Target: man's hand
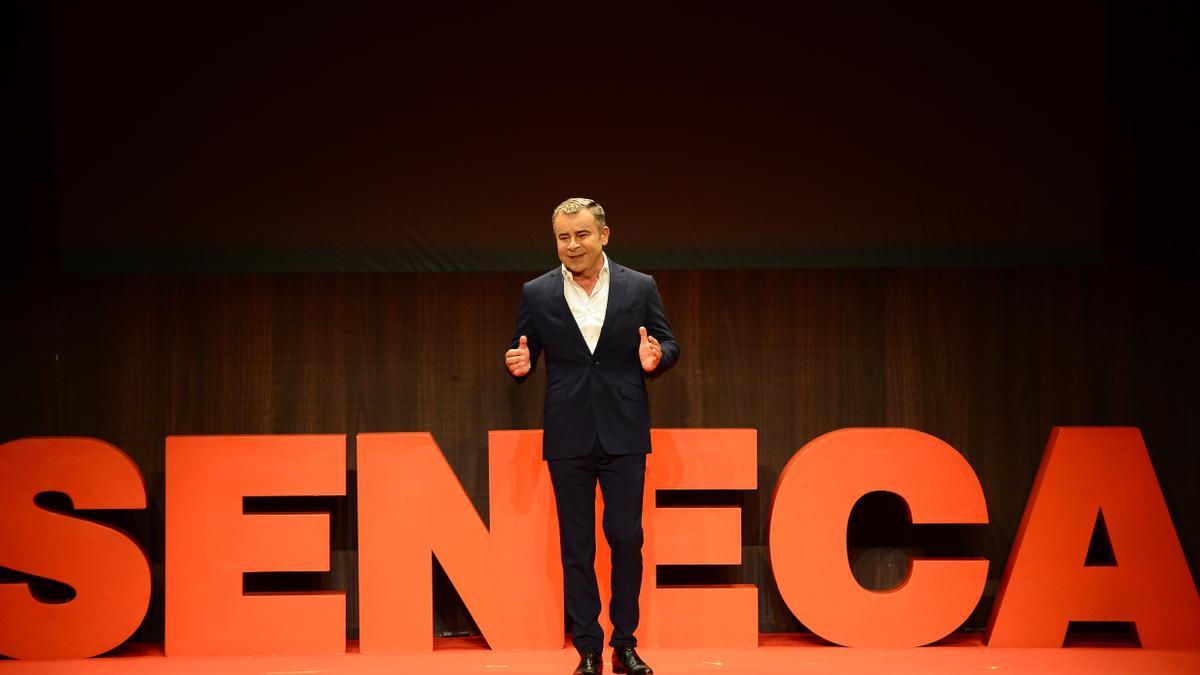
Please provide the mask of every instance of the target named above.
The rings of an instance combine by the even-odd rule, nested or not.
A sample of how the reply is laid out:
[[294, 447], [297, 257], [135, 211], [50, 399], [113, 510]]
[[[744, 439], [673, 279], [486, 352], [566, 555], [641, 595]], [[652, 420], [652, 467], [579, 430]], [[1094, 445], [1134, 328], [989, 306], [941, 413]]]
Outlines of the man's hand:
[[662, 354], [661, 346], [658, 340], [652, 336], [648, 336], [645, 327], [639, 327], [640, 342], [639, 349], [639, 357], [642, 368], [646, 372], [653, 372], [658, 366], [661, 360]]
[[517, 348], [509, 350], [505, 353], [506, 365], [508, 369], [513, 376], [520, 377], [526, 375], [530, 372], [531, 368], [530, 352], [527, 343], [527, 338], [523, 334], [519, 339], [519, 344]]

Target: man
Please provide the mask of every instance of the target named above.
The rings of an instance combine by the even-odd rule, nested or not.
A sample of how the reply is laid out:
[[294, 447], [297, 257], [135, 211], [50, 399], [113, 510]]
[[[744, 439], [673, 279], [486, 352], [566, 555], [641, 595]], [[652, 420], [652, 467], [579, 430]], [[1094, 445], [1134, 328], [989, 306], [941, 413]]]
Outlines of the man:
[[573, 643], [581, 657], [575, 675], [601, 674], [603, 635], [599, 622], [600, 602], [595, 569], [595, 485], [599, 482], [604, 502], [603, 529], [612, 552], [611, 604], [613, 672], [648, 675], [653, 672], [635, 652], [642, 573], [642, 509], [646, 456], [650, 452], [649, 409], [644, 380], [661, 375], [674, 364], [680, 351], [666, 319], [656, 284], [651, 277], [616, 264], [602, 251], [610, 236], [602, 206], [591, 199], [571, 198], [558, 205], [551, 217], [561, 266], [523, 285], [516, 330], [505, 360], [511, 375], [523, 382], [543, 354], [547, 363], [543, 455], [548, 462], [557, 505], [567, 613], [571, 620]]

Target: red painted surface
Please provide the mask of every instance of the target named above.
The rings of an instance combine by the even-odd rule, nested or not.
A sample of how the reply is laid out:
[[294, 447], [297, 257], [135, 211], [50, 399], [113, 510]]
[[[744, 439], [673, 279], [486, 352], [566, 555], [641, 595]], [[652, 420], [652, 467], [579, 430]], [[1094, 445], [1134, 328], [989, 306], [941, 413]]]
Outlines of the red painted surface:
[[485, 525], [432, 436], [427, 433], [360, 434], [357, 440], [360, 635], [363, 652], [429, 651], [433, 643], [432, 559], [436, 556], [488, 643], [495, 649], [560, 648], [563, 644], [562, 577], [552, 487], [540, 453], [541, 431], [490, 432], [489, 439], [489, 495], [490, 529]]
[[[989, 646], [1060, 647], [1070, 621], [1133, 621], [1142, 646], [1200, 649], [1200, 600], [1139, 430], [1132, 428], [1064, 427], [1053, 430], [1013, 547], [993, 612], [988, 639]], [[1084, 566], [1086, 555], [1099, 512], [1104, 516], [1116, 566]]]
[[954, 448], [933, 436], [909, 429], [845, 429], [823, 435], [803, 447], [783, 469], [773, 497], [769, 538], [771, 563], [781, 594], [794, 615], [811, 631], [837, 644], [859, 647], [910, 647], [933, 643], [960, 627], [981, 598], [988, 566], [987, 560], [913, 559], [908, 577], [896, 588], [881, 592], [865, 589], [855, 580], [847, 557], [846, 540], [850, 512], [861, 497], [873, 491], [891, 491], [907, 501], [913, 524], [946, 523], [987, 523], [987, 512], [981, 486], [969, 464]]
[[345, 436], [336, 435], [231, 437], [214, 436], [168, 437], [166, 451], [166, 531], [165, 648], [171, 656], [279, 654], [335, 654], [345, 651], [345, 596], [340, 592], [243, 594], [243, 573], [271, 571], [325, 571], [329, 569], [329, 513], [245, 514], [243, 504], [245, 496], [345, 495]]
[[[360, 633], [363, 652], [428, 651], [433, 645], [432, 559], [437, 558], [492, 649], [556, 648], [563, 646], [562, 577], [552, 489], [541, 453], [541, 431], [493, 431], [489, 436], [489, 527], [485, 525], [430, 434], [362, 434], [358, 438]], [[644, 511], [645, 539], [640, 642], [657, 646], [753, 646], [757, 640], [757, 589], [750, 585], [655, 588], [653, 571], [659, 555], [674, 564], [736, 564], [741, 561], [740, 512], [736, 507], [655, 509], [655, 491], [685, 489], [753, 489], [756, 485], [756, 432], [736, 429], [664, 430], [653, 430], [654, 451], [648, 461]], [[600, 525], [602, 500], [597, 507], [597, 572], [602, 599], [601, 621], [607, 634], [609, 555]], [[659, 513], [672, 528], [671, 533], [659, 540]]]
[[137, 466], [119, 448], [92, 438], [28, 438], [0, 444], [0, 565], [70, 584], [77, 596], [68, 602], [52, 604], [33, 598], [26, 583], [0, 583], [0, 654], [27, 659], [88, 657], [116, 647], [136, 630], [147, 609], [152, 588], [148, 561], [135, 541], [110, 527], [40, 508], [33, 500], [38, 493], [49, 491], [67, 493], [75, 509], [141, 509], [147, 507], [142, 478]]
[[[541, 455], [539, 431], [492, 432], [489, 439], [490, 524], [486, 528], [430, 434], [362, 434], [358, 453], [361, 628], [364, 652], [432, 651], [432, 556], [439, 558], [490, 645], [496, 650], [558, 649], [563, 645], [561, 579], [552, 491]], [[346, 460], [344, 436], [168, 437], [166, 443], [166, 652], [173, 657], [270, 654], [322, 657], [345, 651], [345, 598], [341, 592], [246, 594], [242, 589], [244, 572], [328, 570], [329, 514], [244, 514], [245, 496], [344, 495]], [[1069, 621], [1131, 621], [1144, 647], [1200, 648], [1200, 601], [1138, 430], [1120, 428], [1059, 428], [1052, 434], [994, 610], [989, 645], [1016, 647], [1060, 646]], [[960, 625], [981, 597], [987, 561], [917, 559], [903, 584], [884, 593], [865, 590], [855, 582], [846, 557], [846, 528], [851, 508], [868, 491], [893, 491], [908, 503], [913, 523], [987, 523], [986, 507], [975, 472], [953, 448], [929, 435], [906, 429], [846, 429], [815, 438], [787, 464], [775, 489], [769, 533], [773, 569], [789, 609], [814, 633], [839, 644], [875, 648], [909, 647], [939, 641]], [[111, 649], [130, 635], [145, 614], [150, 591], [147, 561], [134, 540], [108, 527], [40, 508], [33, 500], [39, 492], [64, 491], [78, 508], [145, 508], [144, 488], [136, 467], [120, 450], [93, 438], [20, 439], [0, 447], [0, 565], [71, 584], [79, 595], [69, 602], [48, 605], [32, 597], [25, 583], [0, 583], [0, 653], [27, 659], [87, 657]], [[645, 497], [645, 561], [640, 638], [646, 649], [753, 650], [757, 644], [757, 590], [753, 586], [655, 587], [655, 564], [739, 564], [741, 515], [731, 507], [655, 507], [655, 493], [667, 490], [756, 490], [757, 433], [746, 429], [654, 430]], [[1083, 565], [1097, 512], [1103, 511], [1118, 564], [1105, 567]], [[598, 576], [607, 587], [607, 550], [598, 526]]]
[[[1068, 673], [1086, 675], [1133, 673], [1193, 674], [1200, 671], [1200, 650], [1115, 649], [1100, 644], [1062, 649], [1017, 648], [992, 650], [983, 646], [980, 635], [953, 635], [930, 647], [915, 649], [849, 649], [833, 646], [810, 635], [774, 634], [760, 636], [756, 648], [701, 648], [687, 649], [639, 648], [639, 653], [660, 673], [676, 675], [751, 674], [776, 675], [783, 673], [841, 674], [916, 673], [927, 675], [974, 673]], [[507, 673], [525, 675], [560, 675], [571, 672], [578, 660], [574, 649], [492, 651], [478, 638], [435, 639], [433, 651], [402, 654], [360, 654], [356, 642], [348, 644], [347, 654], [320, 656], [239, 657], [165, 657], [158, 645], [127, 645], [113, 654], [89, 660], [0, 662], [0, 671], [34, 675], [270, 675], [309, 673], [332, 675], [371, 673], [474, 675], [481, 673]], [[612, 672], [605, 653], [605, 672]]]
[[[750, 584], [737, 584], [654, 588], [654, 564], [741, 564], [741, 512], [739, 507], [655, 507], [655, 492], [675, 490], [753, 490], [757, 488], [757, 432], [752, 429], [655, 429], [651, 431], [653, 451], [647, 461], [647, 501], [644, 508], [647, 537], [644, 552], [645, 569], [642, 599], [643, 619], [638, 642], [653, 647], [752, 648], [758, 641], [758, 589]], [[602, 560], [608, 560], [608, 547], [604, 546]]]

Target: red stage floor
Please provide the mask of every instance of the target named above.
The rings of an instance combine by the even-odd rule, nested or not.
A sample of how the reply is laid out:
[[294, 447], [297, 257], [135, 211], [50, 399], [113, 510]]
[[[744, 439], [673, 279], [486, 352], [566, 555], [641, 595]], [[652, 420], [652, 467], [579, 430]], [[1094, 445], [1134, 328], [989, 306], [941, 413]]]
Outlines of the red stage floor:
[[[903, 650], [851, 649], [834, 646], [807, 635], [762, 635], [758, 650], [695, 650], [643, 649], [639, 651], [660, 675], [733, 675], [743, 673], [1109, 673], [1200, 673], [1200, 650], [1157, 650], [1120, 646], [1077, 646], [1061, 649], [1022, 649], [984, 648], [978, 635], [956, 635], [930, 647]], [[130, 675], [167, 673], [191, 675], [301, 675], [366, 673], [537, 674], [567, 675], [577, 662], [574, 650], [492, 652], [477, 638], [438, 639], [434, 652], [416, 655], [364, 655], [357, 652], [357, 643], [350, 643], [347, 655], [304, 657], [251, 657], [165, 658], [159, 645], [128, 645], [104, 657], [78, 661], [0, 661], [3, 672], [40, 674], [63, 673]]]

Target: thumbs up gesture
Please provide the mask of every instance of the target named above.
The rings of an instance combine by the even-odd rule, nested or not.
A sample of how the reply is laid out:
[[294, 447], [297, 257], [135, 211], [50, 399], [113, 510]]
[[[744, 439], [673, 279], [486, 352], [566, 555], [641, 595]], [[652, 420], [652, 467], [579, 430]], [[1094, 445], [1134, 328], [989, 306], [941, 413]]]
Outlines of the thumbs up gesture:
[[638, 352], [641, 365], [645, 372], [652, 372], [657, 368], [661, 360], [662, 354], [661, 346], [658, 340], [652, 336], [649, 336], [645, 327], [639, 327], [640, 343]]
[[513, 376], [520, 377], [528, 374], [531, 369], [530, 353], [525, 335], [521, 335], [519, 339], [519, 343], [517, 348], [508, 350], [505, 354], [506, 365], [509, 371]]

